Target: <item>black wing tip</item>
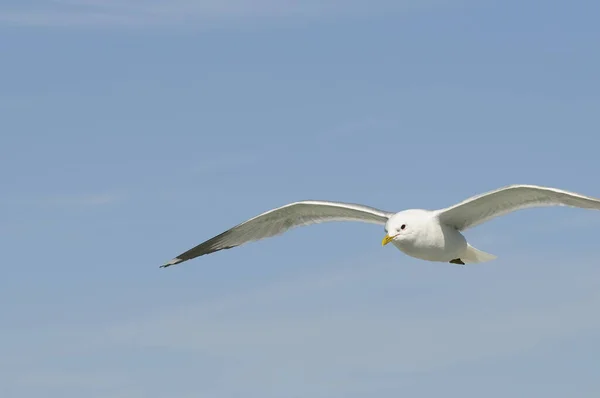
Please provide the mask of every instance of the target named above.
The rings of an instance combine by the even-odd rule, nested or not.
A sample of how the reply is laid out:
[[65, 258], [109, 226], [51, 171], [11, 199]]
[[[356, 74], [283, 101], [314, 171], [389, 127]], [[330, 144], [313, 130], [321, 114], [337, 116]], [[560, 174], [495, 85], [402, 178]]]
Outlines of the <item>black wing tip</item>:
[[[231, 245], [229, 246], [225, 246], [216, 248], [212, 248], [202, 251], [204, 252], [191, 254], [190, 251], [179, 255], [181, 257], [177, 257], [162, 265], [158, 268], [166, 268], [184, 261], [190, 260], [197, 257], [213, 253], [222, 250], [230, 249], [237, 246], [235, 245]], [[193, 251], [194, 251], [198, 248], [194, 248]]]
[[183, 260], [179, 258], [175, 258], [160, 266], [159, 268], [166, 268], [179, 263], [183, 261]]

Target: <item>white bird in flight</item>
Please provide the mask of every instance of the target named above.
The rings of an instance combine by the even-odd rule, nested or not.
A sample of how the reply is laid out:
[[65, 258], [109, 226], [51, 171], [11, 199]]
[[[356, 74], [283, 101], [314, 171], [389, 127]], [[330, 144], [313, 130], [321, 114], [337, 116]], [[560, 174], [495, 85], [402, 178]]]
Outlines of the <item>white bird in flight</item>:
[[325, 201], [302, 201], [288, 204], [268, 211], [246, 221], [194, 247], [161, 266], [165, 268], [197, 257], [281, 234], [294, 227], [333, 221], [356, 221], [384, 225], [386, 234], [382, 241], [382, 245], [392, 244], [405, 254], [419, 259], [436, 262], [446, 262], [457, 264], [481, 263], [495, 259], [494, 255], [481, 251], [471, 246], [461, 232], [496, 217], [525, 208], [549, 206], [566, 206], [600, 210], [600, 199], [584, 196], [573, 192], [547, 187], [528, 185], [512, 185], [469, 198], [455, 205], [437, 210], [411, 209], [393, 213], [362, 205], [349, 203]]

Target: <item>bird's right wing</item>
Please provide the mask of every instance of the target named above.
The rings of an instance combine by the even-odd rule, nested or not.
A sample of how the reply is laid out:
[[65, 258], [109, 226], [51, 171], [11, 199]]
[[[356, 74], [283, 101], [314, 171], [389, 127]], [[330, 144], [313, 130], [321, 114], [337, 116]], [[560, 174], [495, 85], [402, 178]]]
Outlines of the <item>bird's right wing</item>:
[[598, 199], [559, 189], [532, 185], [512, 185], [472, 197], [450, 207], [438, 211], [438, 216], [441, 222], [454, 227], [459, 230], [471, 228], [488, 220], [517, 210], [534, 207], [557, 206], [566, 206], [600, 210], [600, 200]]
[[281, 234], [294, 227], [325, 222], [340, 221], [354, 221], [384, 225], [392, 213], [366, 206], [348, 203], [324, 201], [302, 201], [293, 203], [268, 211], [246, 221], [194, 247], [161, 266], [166, 267], [204, 255], [212, 253], [220, 250], [232, 248], [246, 243], [263, 239]]

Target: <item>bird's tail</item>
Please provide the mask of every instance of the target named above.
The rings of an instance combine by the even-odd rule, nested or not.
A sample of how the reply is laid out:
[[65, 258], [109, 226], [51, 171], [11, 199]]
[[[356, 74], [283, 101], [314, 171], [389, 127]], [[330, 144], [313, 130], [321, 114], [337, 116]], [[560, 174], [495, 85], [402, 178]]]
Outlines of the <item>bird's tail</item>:
[[474, 263], [481, 263], [493, 260], [497, 258], [496, 256], [482, 251], [477, 249], [473, 247], [469, 244], [467, 244], [467, 249], [461, 257], [461, 261], [462, 259], [465, 264]]

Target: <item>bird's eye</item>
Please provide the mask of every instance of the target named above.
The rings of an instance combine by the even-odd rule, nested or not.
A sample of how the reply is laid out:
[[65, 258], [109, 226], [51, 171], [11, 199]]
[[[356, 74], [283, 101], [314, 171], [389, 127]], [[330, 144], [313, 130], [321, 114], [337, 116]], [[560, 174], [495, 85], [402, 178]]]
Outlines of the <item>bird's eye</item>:
[[405, 223], [404, 225], [403, 223], [400, 228], [402, 229], [400, 230], [404, 230], [406, 227]]

